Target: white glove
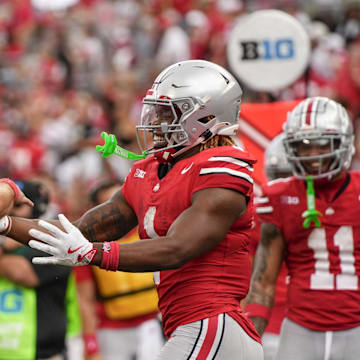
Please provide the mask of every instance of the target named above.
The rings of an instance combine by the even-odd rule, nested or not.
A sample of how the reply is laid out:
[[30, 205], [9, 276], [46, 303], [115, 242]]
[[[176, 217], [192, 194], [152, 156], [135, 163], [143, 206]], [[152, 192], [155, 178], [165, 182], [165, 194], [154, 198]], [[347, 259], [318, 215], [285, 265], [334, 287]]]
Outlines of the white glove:
[[41, 219], [38, 224], [50, 233], [50, 234], [34, 229], [30, 229], [29, 234], [37, 240], [30, 240], [28, 245], [33, 248], [42, 251], [51, 255], [50, 257], [36, 257], [31, 260], [35, 264], [50, 264], [74, 266], [86, 265], [90, 263], [98, 250], [82, 235], [79, 229], [72, 225], [68, 219], [63, 214], [59, 214], [58, 217], [66, 233], [57, 227]]

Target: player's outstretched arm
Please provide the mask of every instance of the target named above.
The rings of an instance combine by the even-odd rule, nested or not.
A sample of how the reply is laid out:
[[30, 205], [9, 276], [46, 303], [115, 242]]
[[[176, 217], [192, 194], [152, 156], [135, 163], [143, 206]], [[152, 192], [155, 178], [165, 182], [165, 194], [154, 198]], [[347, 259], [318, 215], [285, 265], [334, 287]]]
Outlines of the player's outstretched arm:
[[246, 201], [245, 196], [233, 190], [218, 188], [209, 188], [198, 191], [194, 194], [192, 200], [192, 205], [178, 216], [169, 229], [166, 236], [127, 244], [120, 244], [120, 253], [118, 269], [132, 272], [155, 271], [179, 268], [187, 262], [192, 259], [202, 255], [215, 247], [222, 241], [234, 222], [243, 214], [246, 208]]
[[[11, 229], [8, 233], [7, 236], [17, 241], [26, 245], [32, 237], [28, 233], [31, 228], [41, 229], [38, 225], [38, 219], [28, 219], [19, 217], [15, 217], [11, 216]], [[49, 222], [57, 226], [59, 226], [59, 221], [57, 220], [51, 220]]]
[[[108, 255], [111, 263], [110, 269], [134, 272], [155, 271], [179, 268], [188, 261], [203, 254], [216, 246], [222, 241], [234, 222], [242, 215], [246, 208], [246, 201], [245, 196], [233, 190], [218, 188], [211, 188], [197, 191], [193, 196], [192, 205], [177, 217], [165, 236], [148, 239], [132, 243], [116, 245], [116, 253]], [[61, 217], [66, 232], [60, 231], [56, 228], [43, 223], [44, 228], [52, 234], [50, 235], [31, 230], [32, 238], [40, 241], [31, 241], [30, 246], [46, 252], [53, 256], [34, 260], [39, 263], [63, 264], [72, 266], [90, 262], [94, 265], [103, 265], [103, 255], [109, 253], [109, 246], [103, 247], [101, 243], [91, 244], [81, 233], [78, 229]], [[92, 220], [96, 221], [97, 217], [93, 215]], [[82, 222], [78, 226], [85, 226]], [[110, 216], [109, 213], [102, 216]]]
[[[116, 240], [120, 238], [137, 225], [137, 220], [136, 216], [122, 195], [121, 191], [117, 191], [110, 200], [88, 211], [78, 220], [73, 222], [90, 242], [99, 242]], [[16, 217], [12, 217], [12, 222], [11, 231], [6, 235], [26, 245], [32, 238], [29, 234], [29, 229], [36, 229], [44, 232], [44, 228], [38, 225], [38, 219], [28, 219]], [[64, 229], [58, 220], [46, 221], [52, 224], [62, 230]]]
[[123, 196], [121, 190], [118, 190], [108, 201], [93, 208], [88, 211], [78, 220], [74, 223], [88, 240], [91, 242], [100, 242], [118, 240], [126, 234], [138, 224], [136, 215]]
[[270, 223], [263, 223], [261, 227], [261, 236], [259, 245], [256, 253], [250, 289], [247, 299], [246, 311], [253, 322], [257, 331], [262, 335], [267, 325], [271, 312], [274, 300], [276, 281], [282, 264], [285, 248], [285, 242], [281, 231], [274, 225]]

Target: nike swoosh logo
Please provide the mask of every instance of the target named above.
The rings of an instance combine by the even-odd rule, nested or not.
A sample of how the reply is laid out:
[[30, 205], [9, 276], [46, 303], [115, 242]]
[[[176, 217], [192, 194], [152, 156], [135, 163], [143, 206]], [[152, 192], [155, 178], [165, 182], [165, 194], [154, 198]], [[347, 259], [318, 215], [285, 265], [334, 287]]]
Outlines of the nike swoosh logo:
[[193, 163], [191, 163], [189, 167], [188, 165], [188, 167], [183, 169], [181, 172], [181, 174], [184, 174], [190, 170], [190, 169], [193, 165]]
[[175, 88], [182, 88], [189, 87], [189, 85], [179, 85], [173, 84], [171, 85]]
[[68, 254], [71, 254], [79, 250], [82, 246], [77, 247], [79, 248], [73, 249], [69, 248], [68, 250]]

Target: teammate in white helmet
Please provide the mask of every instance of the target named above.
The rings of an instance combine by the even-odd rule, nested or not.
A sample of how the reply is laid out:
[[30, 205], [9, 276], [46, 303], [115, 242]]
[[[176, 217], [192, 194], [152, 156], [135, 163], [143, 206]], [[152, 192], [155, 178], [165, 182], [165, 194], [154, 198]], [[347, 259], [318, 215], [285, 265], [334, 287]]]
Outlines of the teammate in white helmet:
[[294, 177], [272, 181], [263, 188], [262, 204], [257, 209], [262, 222], [261, 239], [255, 261], [255, 269], [248, 301], [257, 310], [257, 314], [251, 318], [261, 335], [266, 326], [274, 299], [275, 282], [284, 259], [289, 269], [289, 279], [287, 305], [287, 317], [283, 322], [277, 360], [313, 360], [317, 359], [346, 360], [360, 359], [360, 312], [359, 308], [360, 240], [359, 214], [360, 208], [360, 172], [348, 170], [353, 152], [353, 127], [345, 109], [335, 101], [322, 97], [314, 97], [302, 101], [289, 115], [284, 127], [285, 135], [284, 143], [288, 160], [291, 165]]
[[292, 175], [292, 169], [288, 161], [283, 142], [286, 135], [284, 131], [273, 138], [270, 143], [267, 147], [265, 151], [264, 161], [264, 165], [266, 176], [269, 181], [274, 180], [280, 178], [286, 178]]
[[[232, 137], [236, 136], [242, 91], [234, 77], [220, 66], [204, 61], [183, 61], [167, 68], [158, 76], [143, 101], [141, 124], [137, 128], [139, 141], [148, 154], [147, 158], [135, 163], [122, 188], [107, 202], [89, 211], [72, 226], [64, 216], [59, 216], [61, 224], [52, 225], [46, 222], [27, 222], [21, 219], [14, 219], [9, 235], [25, 243], [32, 239], [30, 246], [46, 252], [52, 256], [36, 259], [36, 263], [53, 263], [74, 266], [91, 263], [105, 269], [135, 272], [154, 272], [164, 330], [169, 339], [159, 356], [158, 360], [203, 359], [231, 360], [264, 358], [259, 337], [250, 321], [241, 310], [240, 301], [248, 292], [250, 273], [248, 247], [253, 214], [252, 196], [253, 188], [252, 172], [255, 161], [250, 155], [234, 145]], [[116, 241], [137, 224], [142, 241], [119, 245]], [[153, 144], [146, 145], [150, 133]]]

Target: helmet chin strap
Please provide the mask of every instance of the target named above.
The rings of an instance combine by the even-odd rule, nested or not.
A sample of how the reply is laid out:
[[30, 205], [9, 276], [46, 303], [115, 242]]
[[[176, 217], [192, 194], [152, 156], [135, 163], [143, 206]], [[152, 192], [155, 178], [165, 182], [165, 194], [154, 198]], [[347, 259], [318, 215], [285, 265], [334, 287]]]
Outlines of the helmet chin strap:
[[217, 135], [232, 136], [237, 135], [238, 130], [239, 128], [239, 124], [235, 124], [230, 126], [223, 127], [227, 123], [219, 123], [221, 124], [217, 124], [212, 128], [218, 127], [218, 125], [222, 125], [220, 129], [213, 135]]
[[[176, 151], [176, 148], [168, 149], [160, 152], [154, 153], [154, 157], [161, 162], [169, 162], [175, 159], [175, 158], [196, 146], [207, 141], [216, 135], [231, 136], [236, 135], [240, 125], [236, 124], [229, 126], [227, 122], [223, 122], [214, 125], [214, 126], [207, 130], [192, 144], [181, 148], [180, 150]], [[171, 152], [172, 149], [175, 152]], [[159, 157], [156, 155], [159, 154]], [[165, 159], [164, 157], [165, 154]]]
[[176, 148], [172, 148], [165, 150], [156, 152], [153, 154], [155, 159], [160, 163], [162, 164], [164, 163], [168, 163], [174, 160], [175, 156], [174, 156], [176, 152]]

